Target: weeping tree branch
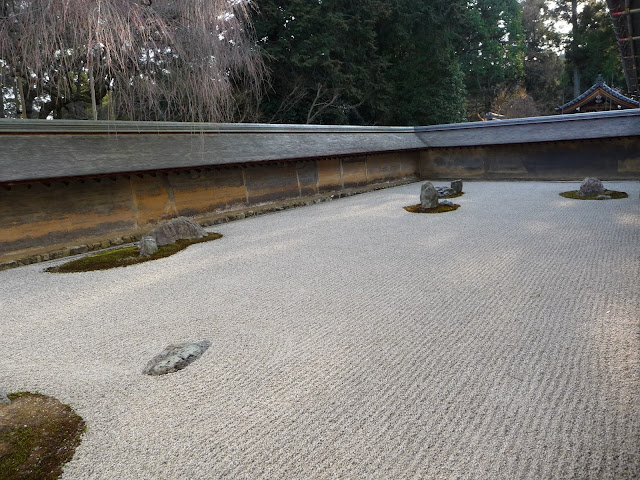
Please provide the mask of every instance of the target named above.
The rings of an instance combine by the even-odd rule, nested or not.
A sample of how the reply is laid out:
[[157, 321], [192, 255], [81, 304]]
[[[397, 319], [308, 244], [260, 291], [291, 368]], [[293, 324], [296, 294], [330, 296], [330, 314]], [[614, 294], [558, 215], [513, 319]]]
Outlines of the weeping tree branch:
[[220, 121], [230, 118], [235, 112], [233, 97], [237, 77], [243, 78], [243, 86], [257, 98], [260, 94], [265, 69], [255, 46], [249, 18], [249, 0], [194, 0], [179, 2], [164, 0], [30, 0], [19, 1], [0, 0], [0, 62], [23, 65], [26, 78], [31, 79], [46, 103], [70, 103], [84, 90], [90, 102], [93, 118], [97, 118], [102, 99], [109, 93], [109, 101], [118, 117], [143, 120], [164, 118], [173, 120]]

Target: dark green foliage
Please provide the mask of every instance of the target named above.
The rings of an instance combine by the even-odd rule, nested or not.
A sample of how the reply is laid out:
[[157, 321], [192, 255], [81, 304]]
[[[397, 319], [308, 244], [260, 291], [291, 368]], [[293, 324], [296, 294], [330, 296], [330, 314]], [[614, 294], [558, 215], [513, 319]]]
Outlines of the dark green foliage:
[[598, 75], [602, 74], [606, 83], [610, 86], [620, 88], [626, 92], [626, 83], [623, 72], [617, 42], [608, 10], [605, 2], [600, 0], [591, 0], [584, 3], [584, 7], [578, 18], [578, 55], [575, 61], [580, 72], [583, 91], [592, 86], [596, 81]]
[[524, 86], [526, 91], [534, 100], [540, 115], [550, 115], [555, 113], [555, 108], [564, 103], [563, 90], [566, 79], [564, 72], [564, 64], [558, 54], [562, 46], [562, 36], [553, 28], [553, 23], [556, 19], [556, 15], [547, 0], [523, 0], [522, 5], [522, 21], [526, 47], [524, 63]]
[[[291, 1], [263, 0], [254, 22], [271, 74], [271, 85], [254, 121], [277, 123], [359, 124], [368, 125], [423, 125], [477, 120], [489, 111], [512, 117], [555, 114], [555, 108], [570, 98], [570, 78], [576, 63], [586, 90], [601, 72], [611, 86], [621, 87], [624, 83], [613, 31], [604, 0], [560, 0], [554, 3], [547, 0], [364, 0], [357, 2], [346, 0]], [[576, 31], [564, 36], [558, 32], [556, 22], [560, 17], [571, 23], [572, 4], [577, 2], [584, 10], [577, 9]], [[567, 63], [561, 54], [565, 46]]]
[[482, 115], [492, 110], [493, 99], [499, 94], [501, 90], [515, 88], [522, 79], [523, 71], [524, 51], [521, 21], [521, 8], [517, 0], [471, 0], [469, 4], [468, 14], [466, 19], [468, 35], [467, 44], [463, 54], [467, 90], [469, 94], [467, 109], [469, 118], [476, 120], [478, 115]]
[[463, 2], [455, 1], [400, 1], [395, 3], [395, 9], [389, 17], [385, 32], [379, 36], [379, 49], [388, 66], [383, 78], [388, 89], [386, 97], [387, 103], [383, 105], [384, 123], [396, 125], [422, 125], [460, 122], [465, 120], [465, 95], [464, 75], [458, 54], [464, 43], [463, 27], [467, 12]]
[[85, 272], [97, 270], [102, 270], [127, 266], [167, 257], [176, 253], [186, 248], [190, 245], [198, 243], [203, 243], [221, 238], [222, 234], [210, 233], [207, 237], [189, 240], [181, 239], [172, 244], [160, 246], [154, 254], [147, 256], [140, 256], [138, 246], [126, 247], [102, 251], [61, 265], [56, 267], [50, 267], [44, 271], [53, 273], [66, 273]]
[[[619, 88], [625, 93], [626, 86], [616, 39], [606, 1], [602, 0], [560, 0], [556, 15], [572, 23], [572, 30], [567, 38], [565, 46], [565, 97], [566, 101], [575, 97], [574, 86], [574, 70], [577, 71], [577, 78], [579, 82], [579, 93], [583, 92], [592, 86], [596, 81], [598, 75], [602, 74], [605, 81], [609, 86]], [[576, 18], [572, 20], [572, 3], [576, 3]]]
[[462, 26], [456, 16], [466, 17], [466, 3], [459, 1], [396, 0], [392, 1], [370, 0], [355, 2], [347, 0], [327, 0], [319, 1], [294, 0], [287, 2], [267, 0], [260, 3], [260, 12], [254, 19], [257, 37], [266, 55], [266, 63], [271, 72], [271, 86], [261, 107], [257, 120], [276, 123], [310, 123], [329, 124], [412, 125], [454, 122], [464, 120], [464, 90], [463, 73], [456, 54], [463, 42]]

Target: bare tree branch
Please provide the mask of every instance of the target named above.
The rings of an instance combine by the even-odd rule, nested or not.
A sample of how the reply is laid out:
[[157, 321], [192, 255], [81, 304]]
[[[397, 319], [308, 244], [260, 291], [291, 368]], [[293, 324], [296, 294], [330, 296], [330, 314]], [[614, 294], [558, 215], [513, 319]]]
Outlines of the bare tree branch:
[[285, 97], [279, 106], [278, 109], [270, 119], [268, 123], [274, 123], [279, 115], [284, 115], [302, 100], [306, 96], [306, 92], [301, 88], [299, 84], [296, 84], [292, 91]]
[[[324, 87], [320, 84], [317, 84], [316, 95], [308, 111], [306, 124], [310, 124], [324, 111], [328, 108], [334, 106], [335, 102], [340, 97], [339, 92], [334, 94], [334, 95], [329, 101], [325, 102], [318, 103], [318, 99], [319, 99], [323, 92]], [[317, 107], [318, 107], [315, 113], [312, 111]]]

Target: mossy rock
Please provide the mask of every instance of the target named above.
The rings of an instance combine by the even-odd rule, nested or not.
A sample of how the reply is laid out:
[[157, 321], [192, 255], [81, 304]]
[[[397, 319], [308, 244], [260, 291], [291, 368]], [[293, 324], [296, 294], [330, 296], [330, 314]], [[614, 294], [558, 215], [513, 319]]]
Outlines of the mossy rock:
[[0, 406], [0, 479], [26, 479], [51, 480], [56, 479], [61, 475], [64, 464], [71, 460], [85, 430], [84, 421], [68, 405], [64, 405], [54, 398], [35, 393], [21, 392], [8, 395], [12, 404]]
[[461, 206], [458, 204], [454, 204], [451, 206], [439, 204], [437, 207], [428, 209], [423, 208], [421, 204], [415, 204], [417, 205], [408, 206], [404, 207], [405, 210], [412, 213], [425, 213], [429, 214], [436, 213], [444, 213], [457, 210]]
[[441, 197], [439, 198], [443, 199], [447, 199], [456, 198], [460, 197], [464, 195], [464, 192], [459, 192], [454, 194]]
[[[581, 196], [578, 190], [569, 191], [560, 193], [560, 196], [571, 199], [584, 200], [610, 200], [608, 199], [598, 198], [599, 195], [595, 195]], [[628, 198], [628, 194], [624, 192], [606, 190], [600, 195], [606, 195], [612, 197], [609, 199], [617, 199]]]
[[102, 251], [98, 252], [94, 254], [53, 267], [49, 267], [44, 271], [52, 273], [68, 273], [85, 272], [97, 270], [103, 270], [120, 267], [124, 267], [170, 256], [194, 244], [207, 242], [219, 239], [223, 235], [216, 233], [209, 233], [209, 236], [198, 239], [183, 239], [179, 240], [175, 243], [158, 247], [158, 250], [151, 255], [147, 256], [140, 255], [138, 246], [133, 246]]

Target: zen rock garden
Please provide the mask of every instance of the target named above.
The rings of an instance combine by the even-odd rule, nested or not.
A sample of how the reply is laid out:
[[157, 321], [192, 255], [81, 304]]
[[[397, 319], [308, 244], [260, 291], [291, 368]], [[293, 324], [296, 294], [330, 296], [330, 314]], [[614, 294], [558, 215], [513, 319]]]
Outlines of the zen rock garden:
[[462, 180], [458, 179], [451, 182], [449, 186], [435, 186], [430, 182], [426, 182], [421, 186], [420, 200], [420, 204], [404, 207], [408, 211], [412, 213], [442, 213], [455, 210], [461, 206], [446, 200], [439, 201], [439, 199], [459, 196], [463, 194], [462, 190], [463, 184]]

